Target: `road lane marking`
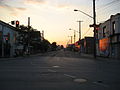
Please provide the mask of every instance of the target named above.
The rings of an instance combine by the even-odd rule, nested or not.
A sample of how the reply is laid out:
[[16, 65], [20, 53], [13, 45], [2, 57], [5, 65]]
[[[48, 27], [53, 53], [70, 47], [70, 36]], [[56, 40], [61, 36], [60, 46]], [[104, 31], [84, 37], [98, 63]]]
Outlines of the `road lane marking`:
[[53, 73], [57, 72], [57, 71], [49, 69], [48, 70], [49, 72], [53, 72]]
[[105, 84], [96, 82], [94, 82], [92, 83], [98, 85], [108, 88], [109, 86]]
[[68, 75], [69, 74], [65, 74], [63, 75], [71, 78], [76, 78], [76, 76]]
[[61, 67], [59, 66], [53, 66], [51, 67], [57, 68]]
[[84, 83], [87, 82], [87, 79], [86, 79], [80, 78], [82, 79], [74, 79], [74, 82], [80, 83]]

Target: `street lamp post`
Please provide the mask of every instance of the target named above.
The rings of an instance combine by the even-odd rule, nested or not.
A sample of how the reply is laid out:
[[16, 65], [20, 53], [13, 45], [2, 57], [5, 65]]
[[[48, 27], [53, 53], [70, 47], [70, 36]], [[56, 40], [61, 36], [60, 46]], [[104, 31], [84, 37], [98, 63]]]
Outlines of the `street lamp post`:
[[78, 11], [84, 14], [85, 15], [86, 15], [91, 18], [94, 18], [92, 16], [80, 10], [74, 9], [74, 11]]
[[70, 37], [71, 37], [71, 45], [72, 43], [72, 36], [67, 36]]
[[93, 0], [93, 21], [94, 33], [94, 58], [96, 58], [96, 18], [95, 5], [95, 0]]
[[75, 45], [76, 34], [76, 32], [75, 34], [76, 30], [70, 28], [69, 30], [73, 30], [74, 32], [74, 43]]
[[94, 27], [94, 58], [96, 58], [96, 18], [95, 5], [95, 0], [93, 0], [93, 17], [90, 15], [80, 10], [74, 9], [74, 11], [78, 11], [84, 14], [93, 19], [93, 23], [92, 27]]

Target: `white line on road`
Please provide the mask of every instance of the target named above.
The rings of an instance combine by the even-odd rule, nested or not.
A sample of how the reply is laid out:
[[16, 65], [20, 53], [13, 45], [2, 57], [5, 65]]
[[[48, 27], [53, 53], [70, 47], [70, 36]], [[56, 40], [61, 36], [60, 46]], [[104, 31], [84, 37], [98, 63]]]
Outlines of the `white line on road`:
[[50, 72], [57, 72], [57, 71], [49, 69], [47, 70]]
[[98, 85], [108, 88], [109, 86], [105, 84], [96, 82], [94, 82], [92, 83]]
[[71, 78], [76, 78], [76, 76], [68, 75], [69, 74], [65, 74], [63, 75]]
[[51, 67], [57, 68], [61, 67], [59, 66], [53, 66]]
[[74, 79], [74, 82], [81, 83], [86, 83], [87, 81], [87, 79], [81, 78], [79, 79]]

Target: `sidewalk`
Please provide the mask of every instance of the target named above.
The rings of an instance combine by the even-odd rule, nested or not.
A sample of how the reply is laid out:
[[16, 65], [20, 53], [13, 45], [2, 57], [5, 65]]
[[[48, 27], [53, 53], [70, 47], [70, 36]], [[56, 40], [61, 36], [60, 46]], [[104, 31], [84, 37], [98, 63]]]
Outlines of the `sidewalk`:
[[93, 54], [87, 54], [81, 53], [80, 56], [82, 58], [87, 58], [97, 60], [105, 60], [112, 61], [110, 60], [119, 61], [119, 59], [111, 58], [99, 56], [96, 56], [96, 58], [94, 58]]
[[88, 54], [80, 53], [81, 58], [82, 57], [89, 58], [94, 58], [92, 54]]
[[15, 60], [23, 58], [33, 57], [38, 56], [45, 56], [49, 55], [54, 56], [54, 52], [56, 51], [53, 51], [51, 52], [39, 53], [27, 55], [23, 56], [13, 57], [2, 57], [4, 58], [0, 57], [0, 61], [9, 60]]

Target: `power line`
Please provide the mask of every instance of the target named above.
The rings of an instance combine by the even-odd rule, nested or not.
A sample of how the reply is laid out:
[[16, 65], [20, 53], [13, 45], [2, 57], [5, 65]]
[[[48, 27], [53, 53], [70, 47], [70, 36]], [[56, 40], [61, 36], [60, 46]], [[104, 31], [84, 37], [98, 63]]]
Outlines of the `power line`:
[[82, 36], [84, 37], [90, 30], [90, 27]]
[[120, 7], [120, 2], [117, 2], [119, 3], [115, 3], [117, 4], [112, 7], [114, 8], [109, 8], [99, 11], [97, 11], [99, 18], [101, 15], [105, 15], [102, 13], [104, 13], [108, 14], [109, 12], [109, 14], [115, 12], [113, 13], [117, 12], [116, 13], [120, 11], [119, 9]]
[[115, 3], [119, 1], [120, 1], [120, 0], [115, 0], [113, 1], [112, 1], [104, 5], [105, 6], [107, 6]]
[[118, 4], [120, 1], [120, 0], [116, 0], [112, 1], [104, 5], [102, 5], [96, 9], [99, 10], [103, 10], [104, 9], [105, 11], [105, 8], [108, 8], [114, 5], [117, 6], [114, 4]]
[[[108, 14], [108, 15], [112, 14], [116, 12], [116, 13], [119, 12], [120, 4], [120, 0], [114, 0], [110, 2], [104, 5], [103, 5], [97, 9], [98, 16], [100, 17], [104, 15]], [[105, 13], [107, 14], [103, 14], [104, 13]]]

